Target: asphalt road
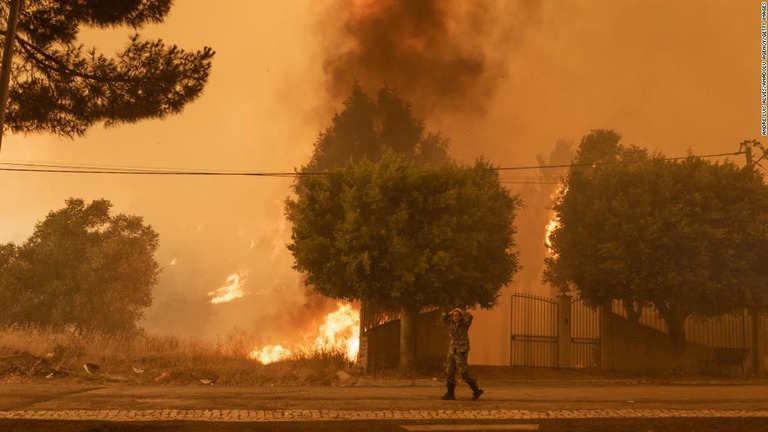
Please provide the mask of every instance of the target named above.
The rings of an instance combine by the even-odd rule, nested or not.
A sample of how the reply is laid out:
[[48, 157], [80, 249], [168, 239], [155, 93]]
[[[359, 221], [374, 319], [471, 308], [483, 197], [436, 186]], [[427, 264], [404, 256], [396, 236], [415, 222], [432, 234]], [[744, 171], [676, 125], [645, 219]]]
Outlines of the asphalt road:
[[240, 432], [244, 431], [283, 432], [303, 431], [310, 432], [405, 432], [409, 430], [464, 431], [537, 430], [543, 432], [756, 432], [765, 432], [768, 428], [768, 420], [756, 418], [654, 418], [647, 419], [538, 420], [540, 421], [444, 422], [427, 421], [421, 422], [365, 421], [346, 422], [340, 421], [305, 422], [301, 423], [282, 422], [260, 423], [232, 423], [222, 422], [212, 423], [190, 422], [127, 422], [123, 423], [88, 421], [0, 421], [0, 430], [7, 432], [206, 432]]
[[65, 410], [343, 410], [361, 411], [380, 410], [521, 410], [536, 411], [563, 410], [626, 409], [730, 410], [768, 410], [768, 382], [728, 384], [653, 384], [581, 382], [573, 383], [487, 383], [483, 386], [486, 392], [478, 402], [470, 402], [471, 391], [467, 388], [457, 388], [457, 401], [443, 401], [438, 398], [445, 391], [438, 383], [403, 381], [394, 381], [347, 387], [313, 386], [224, 387], [218, 386], [154, 386], [51, 384], [0, 384], [0, 411], [26, 410], [30, 411]]
[[468, 388], [457, 389], [458, 401], [441, 401], [438, 396], [444, 391], [439, 382], [428, 380], [366, 382], [352, 386], [285, 386], [263, 387], [181, 386], [166, 385], [152, 386], [62, 384], [50, 383], [0, 384], [0, 431], [295, 431], [321, 431], [502, 430], [524, 427], [545, 431], [768, 431], [768, 381], [743, 381], [642, 384], [634, 382], [546, 382], [542, 383], [490, 381], [483, 384], [486, 392], [478, 402], [471, 402]]

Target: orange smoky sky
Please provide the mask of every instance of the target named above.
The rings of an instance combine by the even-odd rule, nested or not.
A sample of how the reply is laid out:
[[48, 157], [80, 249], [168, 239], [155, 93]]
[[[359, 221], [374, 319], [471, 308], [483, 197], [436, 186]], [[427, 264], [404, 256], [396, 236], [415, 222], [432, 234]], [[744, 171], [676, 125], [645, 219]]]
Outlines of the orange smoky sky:
[[[481, 155], [502, 167], [536, 165], [539, 155], [548, 163], [558, 141], [577, 142], [593, 128], [612, 128], [623, 135], [624, 141], [675, 156], [736, 152], [742, 140], [760, 138], [760, 1], [682, 0], [562, 0], [396, 1], [350, 0], [266, 2], [231, 0], [224, 6], [201, 0], [177, 0], [166, 23], [139, 31], [144, 37], [157, 37], [190, 50], [210, 46], [217, 51], [209, 84], [201, 97], [176, 117], [107, 129], [93, 128], [86, 137], [69, 140], [43, 135], [5, 136], [0, 160], [82, 165], [271, 172], [289, 172], [308, 161], [316, 137], [330, 122], [355, 80], [372, 94], [382, 85], [394, 86], [432, 130], [439, 130], [452, 141], [451, 153], [460, 161], [471, 161]], [[4, 198], [0, 203], [0, 242], [23, 242], [50, 210], [61, 208], [68, 197], [108, 198], [119, 212], [141, 215], [161, 234], [157, 258], [164, 269], [144, 324], [146, 328], [205, 337], [223, 335], [235, 328], [269, 334], [324, 304], [307, 298], [286, 246], [291, 231], [283, 219], [283, 202], [290, 192], [290, 178], [135, 176], [0, 172]], [[502, 311], [508, 291], [545, 291], [539, 282], [548, 200], [532, 197], [518, 222], [518, 242], [525, 267], [502, 297]], [[207, 293], [224, 285], [233, 272], [243, 276], [243, 297], [222, 305], [210, 305]], [[107, 53], [121, 46], [131, 33], [123, 30], [92, 30], [83, 37]], [[506, 181], [538, 180], [539, 170], [504, 173]], [[482, 353], [482, 341], [476, 345], [482, 363], [504, 363], [504, 353]], [[512, 191], [521, 192], [524, 186], [510, 182]], [[538, 191], [549, 196], [550, 187], [542, 184]], [[488, 331], [488, 337], [505, 337]]]

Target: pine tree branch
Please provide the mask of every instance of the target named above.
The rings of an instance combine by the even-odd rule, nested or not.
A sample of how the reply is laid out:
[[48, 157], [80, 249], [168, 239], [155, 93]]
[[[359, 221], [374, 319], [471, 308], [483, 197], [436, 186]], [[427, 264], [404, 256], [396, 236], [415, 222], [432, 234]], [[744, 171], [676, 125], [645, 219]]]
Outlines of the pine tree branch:
[[[59, 59], [49, 54], [35, 45], [18, 36], [17, 35], [16, 40], [30, 59], [40, 66], [50, 71], [56, 72], [61, 75], [72, 76], [100, 82], [141, 82], [156, 81], [160, 78], [154, 77], [128, 77], [102, 76], [84, 73], [71, 68]], [[45, 60], [54, 64], [46, 63]]]

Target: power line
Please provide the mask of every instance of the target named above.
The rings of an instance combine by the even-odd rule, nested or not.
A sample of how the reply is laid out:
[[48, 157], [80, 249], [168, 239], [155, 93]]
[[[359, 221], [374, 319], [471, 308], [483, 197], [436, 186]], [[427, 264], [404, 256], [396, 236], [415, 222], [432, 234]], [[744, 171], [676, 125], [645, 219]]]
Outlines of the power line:
[[[644, 162], [642, 159], [637, 161], [625, 161], [603, 162], [576, 164], [553, 165], [531, 166], [509, 167], [497, 168], [495, 169], [501, 171], [514, 170], [543, 169], [564, 168], [579, 167], [587, 167], [603, 165], [615, 165]], [[693, 157], [706, 158], [741, 155], [745, 153], [741, 151], [736, 152], [695, 156]], [[663, 160], [668, 161], [683, 160], [688, 158], [691, 156], [686, 156], [682, 157], [673, 157], [663, 158]]]
[[285, 172], [258, 172], [223, 170], [204, 170], [161, 168], [131, 167], [91, 165], [59, 164], [55, 164], [32, 162], [0, 162], [0, 171], [25, 172], [60, 173], [91, 174], [149, 175], [181, 175], [204, 176], [252, 176], [275, 177], [291, 177], [316, 175], [313, 173]]
[[498, 183], [505, 184], [509, 184], [532, 185], [557, 185], [561, 183], [562, 182], [550, 181], [505, 181], [503, 180]]
[[187, 176], [243, 176], [266, 177], [292, 177], [318, 175], [317, 173], [282, 173], [278, 172], [268, 173], [253, 172], [213, 171], [180, 171], [158, 170], [127, 170], [73, 169], [51, 168], [30, 168], [20, 167], [16, 168], [8, 167], [0, 167], [0, 171], [23, 172], [50, 173], [96, 174], [142, 175], [164, 175]]
[[[284, 178], [328, 175], [328, 172], [268, 172], [217, 170], [202, 170], [163, 168], [129, 167], [94, 165], [56, 164], [36, 162], [12, 162], [0, 162], [0, 171], [79, 174], [134, 175], [194, 176], [235, 176], [258, 177], [271, 177]], [[634, 163], [625, 161], [617, 161], [615, 162], [607, 162], [583, 164], [544, 165], [532, 166], [500, 167], [492, 168], [497, 171], [556, 169]], [[745, 152], [736, 152], [695, 156], [701, 158], [708, 158], [739, 155]], [[549, 179], [545, 181], [535, 183], [530, 180], [522, 180], [521, 184], [557, 184]], [[683, 157], [672, 157], [662, 159], [670, 161], [687, 159], [690, 155]], [[504, 181], [513, 184], [516, 181]]]

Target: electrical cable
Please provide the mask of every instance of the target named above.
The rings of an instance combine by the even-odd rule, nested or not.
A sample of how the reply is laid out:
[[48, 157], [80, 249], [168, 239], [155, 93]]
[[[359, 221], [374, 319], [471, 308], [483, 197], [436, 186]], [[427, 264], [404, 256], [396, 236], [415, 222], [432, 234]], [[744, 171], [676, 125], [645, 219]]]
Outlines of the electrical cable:
[[[268, 172], [217, 170], [204, 170], [186, 169], [112, 166], [94, 165], [59, 164], [36, 162], [7, 161], [9, 162], [0, 162], [0, 171], [15, 172], [30, 172], [53, 173], [138, 175], [191, 176], [233, 176], [289, 178], [294, 177], [321, 176], [326, 175], [329, 172]], [[500, 172], [516, 170], [549, 169], [562, 169], [576, 167], [585, 167], [603, 165], [609, 165], [633, 163], [625, 161], [585, 164], [574, 164], [504, 167], [494, 167], [493, 169]], [[558, 184], [554, 180], [539, 177], [540, 181], [530, 177], [522, 180], [501, 179], [505, 183], [534, 184]], [[694, 156], [701, 158], [707, 158], [740, 155], [745, 152], [737, 152]], [[670, 161], [686, 159], [691, 156], [663, 158]]]

